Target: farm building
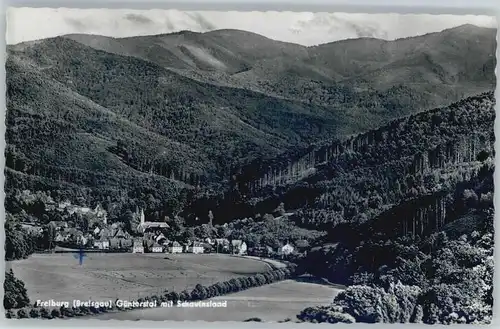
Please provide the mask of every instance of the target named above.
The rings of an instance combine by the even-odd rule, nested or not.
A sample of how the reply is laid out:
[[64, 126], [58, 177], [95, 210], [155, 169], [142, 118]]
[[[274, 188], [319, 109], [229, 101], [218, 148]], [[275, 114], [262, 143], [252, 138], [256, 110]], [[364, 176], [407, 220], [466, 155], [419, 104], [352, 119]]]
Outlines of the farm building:
[[154, 253], [159, 253], [163, 252], [163, 247], [160, 245], [156, 243], [152, 245], [151, 251]]
[[191, 253], [197, 254], [202, 253], [204, 253], [204, 248], [202, 243], [194, 241], [188, 248], [188, 252]]
[[183, 252], [183, 248], [181, 244], [180, 244], [176, 241], [174, 241], [168, 248], [168, 252], [173, 254], [174, 253], [181, 253]]

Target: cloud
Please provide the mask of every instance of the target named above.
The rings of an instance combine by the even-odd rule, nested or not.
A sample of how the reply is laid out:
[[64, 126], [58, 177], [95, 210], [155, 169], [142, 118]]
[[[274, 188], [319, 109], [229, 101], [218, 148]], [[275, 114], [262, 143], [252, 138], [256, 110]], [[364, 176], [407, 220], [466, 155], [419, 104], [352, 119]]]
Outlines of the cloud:
[[150, 10], [101, 9], [47, 8], [7, 8], [7, 43], [10, 44], [73, 33], [85, 33], [116, 37], [169, 33], [187, 30], [202, 32], [219, 29], [238, 29], [257, 33], [276, 40], [296, 43], [308, 46], [350, 38], [365, 37], [375, 37], [389, 40], [433, 32], [468, 23], [480, 26], [497, 27], [496, 17], [467, 15], [393, 14], [314, 13], [306, 12], [261, 12]]

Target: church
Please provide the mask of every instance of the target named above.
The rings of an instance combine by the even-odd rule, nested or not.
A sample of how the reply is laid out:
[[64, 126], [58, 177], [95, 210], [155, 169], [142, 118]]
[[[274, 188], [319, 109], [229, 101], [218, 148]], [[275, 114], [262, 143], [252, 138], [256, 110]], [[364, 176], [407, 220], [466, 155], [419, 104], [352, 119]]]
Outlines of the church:
[[145, 221], [145, 216], [144, 211], [145, 210], [141, 209], [140, 214], [140, 222], [136, 228], [137, 232], [142, 233], [146, 233], [144, 232], [159, 230], [169, 228], [168, 224], [164, 222], [153, 222]]

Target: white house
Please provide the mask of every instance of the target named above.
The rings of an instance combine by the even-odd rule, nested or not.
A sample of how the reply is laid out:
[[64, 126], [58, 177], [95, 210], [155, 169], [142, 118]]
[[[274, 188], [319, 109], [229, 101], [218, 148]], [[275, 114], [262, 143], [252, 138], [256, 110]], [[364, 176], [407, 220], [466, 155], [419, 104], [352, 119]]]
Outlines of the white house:
[[151, 251], [154, 253], [159, 253], [163, 252], [163, 247], [160, 245], [156, 243], [155, 243], [152, 248]]
[[144, 253], [144, 249], [142, 241], [135, 241], [134, 243], [132, 252], [135, 253]]
[[183, 247], [176, 241], [174, 241], [171, 246], [168, 247], [168, 252], [173, 254], [176, 253], [182, 253], [183, 251]]
[[239, 253], [241, 255], [243, 255], [247, 253], [247, 244], [244, 242], [242, 242], [241, 246], [240, 244]]
[[239, 254], [241, 255], [246, 253], [247, 251], [247, 247], [246, 243], [241, 240], [233, 240], [231, 241], [232, 247], [232, 253], [235, 254]]
[[188, 252], [195, 254], [203, 253], [204, 252], [204, 248], [202, 244], [203, 243], [197, 242], [193, 242], [193, 244], [192, 245], [188, 247]]
[[288, 243], [283, 246], [282, 246], [280, 250], [282, 255], [289, 255], [294, 251], [294, 247]]

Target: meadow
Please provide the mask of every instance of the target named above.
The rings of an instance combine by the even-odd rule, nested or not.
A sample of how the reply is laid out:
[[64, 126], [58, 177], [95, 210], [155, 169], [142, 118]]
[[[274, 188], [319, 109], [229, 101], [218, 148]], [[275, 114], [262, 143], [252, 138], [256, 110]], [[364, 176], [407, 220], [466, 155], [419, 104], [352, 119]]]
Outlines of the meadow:
[[293, 280], [287, 280], [250, 289], [236, 293], [211, 299], [215, 301], [227, 301], [227, 308], [181, 308], [177, 307], [169, 308], [138, 309], [126, 312], [101, 314], [96, 316], [97, 319], [136, 320], [143, 320], [162, 321], [166, 320], [177, 321], [244, 321], [251, 318], [258, 318], [266, 322], [276, 322], [288, 319], [295, 322], [297, 314], [305, 308], [309, 306], [323, 305], [331, 303], [334, 297], [342, 288], [329, 285], [310, 282], [301, 282]]
[[270, 266], [265, 262], [259, 260], [249, 259], [220, 254], [175, 254], [134, 254], [130, 253], [116, 254], [94, 254], [90, 253], [85, 257], [82, 266], [71, 252], [64, 254], [34, 254], [27, 259], [7, 262], [7, 270], [12, 268], [16, 276], [25, 283], [31, 301], [42, 300], [70, 301], [77, 299], [103, 301], [117, 298], [130, 300], [162, 293], [167, 289], [179, 292], [185, 289], [193, 289], [196, 284], [208, 285], [236, 277], [247, 276], [269, 270]]

